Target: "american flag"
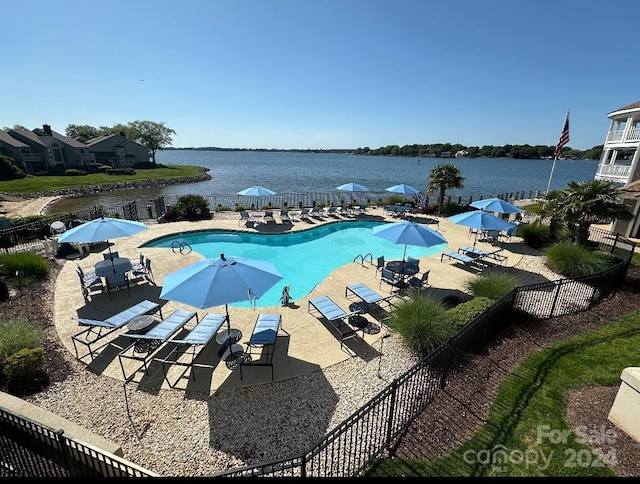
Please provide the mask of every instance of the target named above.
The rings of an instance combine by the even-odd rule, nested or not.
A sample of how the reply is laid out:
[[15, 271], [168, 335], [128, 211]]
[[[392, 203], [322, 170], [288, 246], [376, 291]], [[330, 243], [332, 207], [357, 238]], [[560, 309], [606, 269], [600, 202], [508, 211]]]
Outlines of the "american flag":
[[560, 136], [559, 141], [555, 149], [554, 154], [554, 160], [557, 160], [561, 158], [562, 150], [563, 146], [567, 144], [569, 140], [569, 111], [567, 111], [562, 132]]

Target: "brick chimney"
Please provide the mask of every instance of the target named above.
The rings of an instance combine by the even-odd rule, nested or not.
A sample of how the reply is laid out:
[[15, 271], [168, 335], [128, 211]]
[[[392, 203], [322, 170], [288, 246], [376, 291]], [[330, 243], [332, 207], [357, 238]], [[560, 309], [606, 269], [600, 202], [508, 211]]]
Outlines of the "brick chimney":
[[50, 125], [46, 124], [43, 124], [43, 128], [44, 132], [48, 135], [52, 135], [52, 133]]

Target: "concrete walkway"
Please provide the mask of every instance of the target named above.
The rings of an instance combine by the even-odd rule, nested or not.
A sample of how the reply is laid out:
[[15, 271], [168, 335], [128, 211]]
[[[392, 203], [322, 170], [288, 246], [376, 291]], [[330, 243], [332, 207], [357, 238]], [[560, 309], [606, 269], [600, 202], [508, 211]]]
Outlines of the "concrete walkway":
[[[286, 225], [278, 223], [249, 228], [239, 224], [239, 213], [215, 213], [213, 220], [149, 225], [149, 229], [127, 238], [112, 241], [111, 250], [137, 261], [140, 251], [152, 260], [152, 268], [156, 285], [141, 283], [130, 289], [117, 291], [110, 297], [106, 294], [97, 294], [87, 304], [82, 297], [76, 272], [76, 263], [89, 270], [101, 259], [107, 245], [95, 245], [90, 253], [82, 258], [66, 261], [56, 281], [54, 312], [54, 322], [62, 343], [75, 356], [71, 337], [82, 329], [74, 318], [78, 316], [95, 319], [104, 319], [145, 299], [159, 302], [162, 306], [162, 313], [165, 317], [178, 308], [195, 309], [178, 303], [159, 299], [163, 279], [167, 274], [203, 258], [195, 252], [185, 255], [163, 248], [139, 248], [147, 241], [168, 235], [216, 228], [266, 233], [304, 230], [344, 218], [327, 217], [323, 220], [299, 221]], [[242, 331], [241, 344], [246, 345], [258, 313], [276, 313], [282, 315], [283, 327], [288, 334], [278, 339], [274, 361], [274, 378], [278, 380], [298, 376], [331, 366], [353, 357], [361, 357], [389, 330], [370, 314], [364, 316], [381, 331], [349, 339], [349, 352], [342, 349], [339, 340], [329, 324], [308, 313], [307, 300], [325, 294], [347, 310], [350, 303], [345, 297], [345, 286], [355, 283], [363, 283], [385, 296], [390, 288], [377, 277], [375, 264], [355, 262], [337, 268], [307, 296], [286, 307], [278, 306], [254, 309], [229, 306], [231, 326]], [[270, 370], [266, 368], [247, 368], [241, 381], [239, 368], [229, 369], [218, 357], [219, 346], [214, 341], [204, 350], [202, 356], [213, 368], [196, 370], [195, 379], [184, 379], [178, 383], [177, 388], [210, 393], [221, 389], [270, 381]], [[440, 299], [447, 295], [460, 295], [466, 292], [466, 283], [478, 275], [479, 271], [452, 261], [441, 262], [438, 254], [420, 260], [421, 271], [430, 270], [428, 294]], [[526, 247], [518, 237], [512, 237], [510, 241], [499, 243], [507, 260], [500, 266], [511, 272], [524, 284], [545, 281], [544, 277], [520, 265], [525, 255], [536, 255], [536, 251]], [[89, 369], [106, 377], [124, 380], [117, 356], [117, 346], [128, 343], [123, 329], [110, 336], [112, 343], [89, 365]], [[441, 219], [438, 226], [429, 225], [444, 235], [449, 244], [447, 250], [457, 251], [458, 247], [470, 245], [474, 242], [469, 236], [469, 229]], [[154, 363], [146, 375], [142, 370], [136, 373], [134, 380], [147, 387], [166, 388], [160, 365]], [[366, 215], [358, 215], [362, 220], [399, 221], [386, 215], [381, 208], [369, 208]], [[200, 318], [207, 312], [225, 312], [223, 306], [197, 311]], [[413, 220], [419, 223], [427, 223], [431, 217], [415, 214]], [[494, 251], [497, 247], [479, 242], [478, 247]], [[128, 364], [127, 372], [136, 370]]]

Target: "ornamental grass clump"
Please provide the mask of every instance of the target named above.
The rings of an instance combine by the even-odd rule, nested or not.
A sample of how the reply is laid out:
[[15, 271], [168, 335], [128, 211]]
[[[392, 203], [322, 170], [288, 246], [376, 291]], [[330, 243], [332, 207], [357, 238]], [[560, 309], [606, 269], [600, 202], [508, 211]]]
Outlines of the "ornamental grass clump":
[[35, 348], [39, 345], [40, 335], [39, 331], [27, 322], [20, 320], [14, 321], [0, 321], [0, 366], [5, 362], [8, 357], [17, 352], [24, 349], [31, 349]]
[[471, 280], [467, 281], [466, 285], [467, 289], [473, 293], [477, 297], [484, 297], [497, 300], [510, 292], [517, 287], [518, 281], [516, 278], [510, 275], [502, 273], [495, 273], [487, 272]]
[[574, 277], [601, 272], [611, 266], [613, 262], [611, 257], [598, 251], [583, 246], [568, 242], [563, 242], [553, 245], [543, 250], [546, 260], [546, 264], [554, 271], [566, 277]]
[[401, 301], [390, 314], [389, 325], [402, 336], [409, 347], [420, 354], [427, 354], [435, 349], [454, 333], [457, 328], [450, 318], [446, 310], [439, 301], [430, 296], [422, 296], [413, 294], [409, 299]]
[[42, 279], [46, 278], [49, 272], [49, 265], [48, 261], [38, 254], [25, 252], [12, 253], [0, 254], [0, 272], [4, 275], [7, 280], [20, 284], [24, 284], [32, 279]]

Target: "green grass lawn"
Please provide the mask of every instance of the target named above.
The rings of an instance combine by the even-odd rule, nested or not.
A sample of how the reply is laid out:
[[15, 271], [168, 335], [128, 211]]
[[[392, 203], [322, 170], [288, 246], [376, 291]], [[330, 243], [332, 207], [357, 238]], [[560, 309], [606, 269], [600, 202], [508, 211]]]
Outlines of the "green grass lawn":
[[116, 183], [191, 177], [199, 175], [201, 171], [197, 166], [169, 165], [162, 168], [148, 169], [136, 169], [134, 175], [112, 175], [101, 173], [78, 176], [46, 176], [30, 177], [18, 180], [3, 181], [0, 191], [10, 194], [26, 194], [46, 192], [90, 185], [96, 186]]
[[376, 464], [367, 475], [378, 476], [425, 476], [540, 477], [559, 476], [566, 477], [615, 476], [605, 462], [616, 455], [605, 455], [602, 459], [580, 442], [580, 437], [565, 419], [565, 395], [569, 389], [593, 386], [619, 386], [622, 370], [636, 361], [640, 342], [640, 312], [633, 312], [593, 331], [553, 344], [546, 349], [531, 355], [504, 381], [489, 412], [486, 424], [466, 443], [446, 457], [435, 461], [411, 461], [399, 459], [385, 459]]

